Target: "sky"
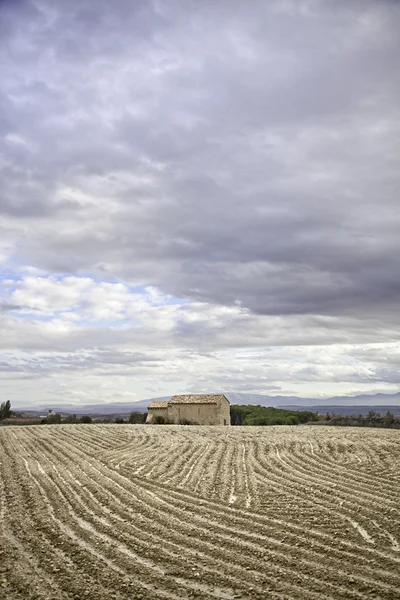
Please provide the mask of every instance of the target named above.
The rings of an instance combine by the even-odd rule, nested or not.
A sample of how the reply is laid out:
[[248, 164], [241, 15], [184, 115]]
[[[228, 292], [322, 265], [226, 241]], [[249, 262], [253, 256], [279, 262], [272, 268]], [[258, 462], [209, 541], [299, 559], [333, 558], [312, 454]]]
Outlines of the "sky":
[[21, 406], [126, 402], [179, 393], [246, 393], [319, 397], [400, 391], [400, 102], [400, 3], [393, 0], [219, 0], [0, 0], [0, 400]]

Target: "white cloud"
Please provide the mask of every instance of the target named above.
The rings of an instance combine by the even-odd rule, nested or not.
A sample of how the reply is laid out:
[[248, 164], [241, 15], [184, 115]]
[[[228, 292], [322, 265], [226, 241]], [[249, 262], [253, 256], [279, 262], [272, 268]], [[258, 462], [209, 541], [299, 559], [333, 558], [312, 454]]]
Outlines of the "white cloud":
[[[356, 385], [358, 389], [395, 391], [400, 381], [394, 374], [398, 372], [400, 351], [398, 343], [360, 344], [344, 344], [350, 332], [353, 340], [369, 334], [364, 326], [357, 335], [358, 320], [348, 320], [343, 331], [343, 320], [322, 317], [307, 330], [307, 317], [275, 317], [255, 315], [240, 306], [220, 306], [203, 303], [177, 300], [152, 287], [133, 291], [121, 283], [98, 282], [88, 277], [33, 276], [27, 273], [18, 280], [11, 279], [3, 281], [3, 297], [9, 298], [7, 308], [0, 317], [2, 358], [0, 372], [4, 382], [3, 393], [8, 397], [14, 389], [18, 390], [16, 401], [21, 405], [30, 401], [87, 402], [121, 400], [131, 401], [151, 395], [163, 395], [186, 390], [267, 393], [297, 393], [304, 396], [346, 392]], [[26, 396], [28, 386], [32, 385], [31, 396]], [[329, 342], [326, 338], [327, 326], [331, 332]], [[373, 323], [375, 338], [380, 335]], [[380, 366], [385, 355], [385, 369]]]

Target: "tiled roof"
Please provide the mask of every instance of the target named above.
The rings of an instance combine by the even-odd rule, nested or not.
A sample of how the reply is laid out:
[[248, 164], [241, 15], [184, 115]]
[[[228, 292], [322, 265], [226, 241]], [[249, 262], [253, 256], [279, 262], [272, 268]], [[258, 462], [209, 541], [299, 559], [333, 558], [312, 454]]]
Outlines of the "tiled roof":
[[221, 394], [217, 395], [177, 395], [173, 397], [170, 401], [171, 404], [216, 404], [219, 400], [223, 399], [228, 400], [225, 396]]
[[148, 409], [159, 409], [163, 408], [164, 409], [168, 408], [168, 401], [153, 401], [148, 407]]

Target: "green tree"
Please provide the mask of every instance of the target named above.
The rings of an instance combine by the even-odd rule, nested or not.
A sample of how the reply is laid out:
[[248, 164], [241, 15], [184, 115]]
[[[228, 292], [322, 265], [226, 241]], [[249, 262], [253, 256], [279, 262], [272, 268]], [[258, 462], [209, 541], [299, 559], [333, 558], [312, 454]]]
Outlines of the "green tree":
[[390, 410], [388, 410], [385, 416], [384, 421], [386, 426], [390, 427], [394, 424], [395, 420], [395, 418], [393, 414]]
[[11, 415], [11, 405], [10, 400], [6, 400], [8, 401], [2, 403], [0, 406], [0, 420], [2, 420], [10, 417]]
[[83, 415], [79, 420], [80, 423], [92, 423], [92, 418], [88, 415]]
[[134, 424], [140, 424], [144, 423], [147, 415], [144, 413], [137, 412], [133, 411], [135, 412], [131, 412], [129, 416], [129, 423]]
[[76, 414], [72, 414], [74, 415], [69, 415], [65, 418], [64, 422], [70, 424], [75, 424], [77, 423], [77, 419]]
[[46, 420], [47, 424], [57, 424], [61, 423], [61, 415], [58, 413], [54, 414], [52, 414], [47, 417]]

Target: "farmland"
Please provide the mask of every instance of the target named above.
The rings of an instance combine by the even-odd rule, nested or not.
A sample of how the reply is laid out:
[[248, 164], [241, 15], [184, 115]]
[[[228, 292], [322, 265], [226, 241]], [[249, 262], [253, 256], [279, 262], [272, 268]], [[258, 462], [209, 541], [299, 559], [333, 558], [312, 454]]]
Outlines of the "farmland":
[[203, 598], [218, 599], [396, 599], [400, 598], [400, 472], [400, 431], [344, 428], [302, 427], [235, 428], [130, 425], [58, 425], [52, 426], [10, 427], [0, 429], [0, 515], [2, 539], [0, 550], [0, 598], [10, 600], [99, 600]]

